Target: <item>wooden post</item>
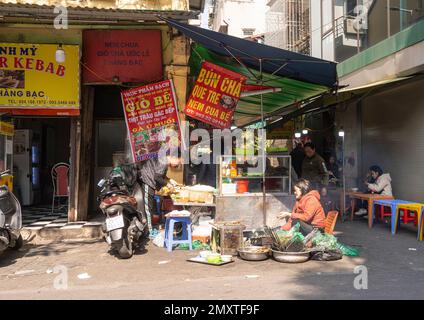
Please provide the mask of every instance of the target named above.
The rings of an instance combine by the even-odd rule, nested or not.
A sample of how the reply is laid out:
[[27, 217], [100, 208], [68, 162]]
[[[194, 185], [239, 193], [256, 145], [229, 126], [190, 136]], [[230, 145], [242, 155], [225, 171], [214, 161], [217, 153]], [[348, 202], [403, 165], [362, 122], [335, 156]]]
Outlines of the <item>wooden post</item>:
[[79, 169], [79, 147], [77, 151], [79, 144], [76, 136], [80, 136], [80, 122], [79, 118], [71, 118], [70, 139], [70, 162], [69, 185], [69, 198], [68, 217], [68, 221], [73, 222], [77, 221], [77, 213], [78, 193], [76, 187], [78, 184], [78, 180], [76, 174]]
[[82, 86], [82, 103], [80, 119], [74, 124], [75, 128], [73, 129], [74, 139], [71, 135], [71, 143], [75, 143], [71, 147], [71, 151], [74, 150], [75, 156], [75, 162], [73, 175], [74, 183], [74, 195], [72, 201], [72, 207], [70, 207], [69, 218], [70, 221], [82, 221], [87, 220], [89, 207], [89, 195], [91, 179], [91, 165], [92, 145], [93, 123], [94, 99], [94, 88], [90, 86]]

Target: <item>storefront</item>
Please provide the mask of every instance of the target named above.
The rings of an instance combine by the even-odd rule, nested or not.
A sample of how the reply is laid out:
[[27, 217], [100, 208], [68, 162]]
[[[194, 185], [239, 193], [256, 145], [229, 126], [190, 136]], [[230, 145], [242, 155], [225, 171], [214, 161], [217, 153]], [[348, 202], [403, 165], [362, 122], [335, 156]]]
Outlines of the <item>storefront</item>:
[[[266, 126], [265, 119], [272, 118], [271, 122], [277, 122], [290, 112], [301, 111], [308, 101], [330, 92], [336, 85], [336, 63], [304, 56], [291, 52], [232, 37], [216, 32], [182, 24], [168, 19], [167, 23], [177, 29], [195, 42], [190, 59], [190, 70], [196, 82], [192, 87], [192, 93], [186, 104], [185, 112], [189, 119], [193, 118], [209, 125], [208, 133], [216, 128], [227, 130], [231, 139], [236, 128], [245, 129], [256, 123], [256, 138], [250, 141], [255, 145], [262, 145], [262, 148], [254, 148], [254, 154], [237, 154], [237, 147], [213, 153], [217, 161], [216, 180], [217, 193], [216, 200], [216, 221], [242, 221], [249, 228], [258, 228], [275, 223], [278, 213], [282, 211], [290, 211], [295, 201], [292, 191], [292, 168], [289, 153], [291, 148], [290, 143], [294, 133], [293, 127], [288, 130], [282, 126], [283, 139], [278, 139], [278, 132], [274, 132], [274, 139], [267, 141], [264, 135], [257, 133]], [[227, 91], [228, 87], [224, 81], [233, 82], [235, 79], [238, 85], [232, 84], [231, 88], [239, 89]], [[228, 103], [228, 96], [232, 98], [232, 103]]]
[[[14, 192], [20, 200], [22, 206], [26, 208], [36, 206], [47, 212], [51, 210], [53, 194], [52, 168], [59, 163], [70, 164], [70, 149], [71, 119], [78, 116], [80, 112], [79, 49], [79, 45], [59, 45], [36, 43], [8, 43], [2, 42], [0, 46], [0, 106], [1, 118], [12, 123], [14, 127], [13, 141], [6, 139], [5, 152], [11, 156], [6, 159], [6, 167], [12, 171]], [[23, 219], [27, 218], [25, 215], [27, 211], [23, 210]], [[65, 56], [57, 56], [63, 53]], [[70, 189], [74, 186], [69, 184]]]

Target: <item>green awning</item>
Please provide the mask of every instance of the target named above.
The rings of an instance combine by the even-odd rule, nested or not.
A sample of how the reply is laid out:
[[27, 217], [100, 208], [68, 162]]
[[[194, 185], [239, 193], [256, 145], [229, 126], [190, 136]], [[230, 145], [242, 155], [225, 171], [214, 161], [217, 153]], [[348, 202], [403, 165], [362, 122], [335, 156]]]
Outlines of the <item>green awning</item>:
[[[330, 88], [320, 85], [271, 74], [267, 73], [262, 73], [263, 85], [281, 88], [280, 92], [262, 94], [263, 99], [264, 117], [271, 113], [275, 113], [288, 107], [300, 102], [330, 91]], [[261, 72], [251, 68], [248, 70], [243, 66], [239, 64], [231, 57], [224, 57], [216, 54], [199, 44], [195, 44], [192, 49], [193, 50], [189, 62], [191, 70], [191, 74], [195, 77], [199, 73], [202, 61], [205, 60], [213, 63], [238, 73], [242, 74], [248, 78], [247, 84], [258, 84], [252, 73], [259, 78]], [[237, 106], [235, 114], [235, 123], [239, 126], [259, 120], [261, 115], [260, 106], [260, 95], [255, 96], [250, 96], [241, 98]]]

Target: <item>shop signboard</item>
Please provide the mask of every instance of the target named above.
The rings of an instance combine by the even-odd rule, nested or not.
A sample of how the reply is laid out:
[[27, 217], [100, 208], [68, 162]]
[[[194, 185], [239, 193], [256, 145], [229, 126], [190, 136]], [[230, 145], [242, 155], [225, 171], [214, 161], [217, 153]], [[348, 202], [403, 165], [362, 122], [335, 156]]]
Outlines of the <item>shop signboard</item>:
[[161, 147], [165, 143], [174, 146], [178, 146], [181, 138], [177, 106], [174, 88], [171, 80], [167, 80], [160, 82], [151, 84], [122, 91], [121, 94], [125, 117], [129, 134], [133, 157], [134, 162], [146, 160], [157, 156]]
[[232, 121], [237, 104], [239, 100], [243, 85], [248, 78], [244, 76], [229, 70], [206, 61], [203, 63], [195, 84], [193, 88], [190, 96], [186, 104], [184, 112], [189, 116], [193, 118], [209, 124], [215, 127], [223, 129], [231, 126]]
[[83, 35], [83, 83], [88, 84], [135, 82], [151, 83], [163, 79], [161, 30], [84, 30]]
[[294, 133], [294, 121], [292, 120], [288, 120], [290, 121], [285, 122], [282, 127], [271, 129], [273, 130], [268, 130], [267, 135], [267, 139], [290, 139], [293, 137]]
[[17, 115], [56, 115], [70, 116], [79, 115], [80, 103], [79, 60], [79, 45], [62, 45], [65, 55], [65, 61], [58, 63], [55, 58], [58, 45], [50, 44], [30, 44], [0, 43], [0, 112], [7, 112]]

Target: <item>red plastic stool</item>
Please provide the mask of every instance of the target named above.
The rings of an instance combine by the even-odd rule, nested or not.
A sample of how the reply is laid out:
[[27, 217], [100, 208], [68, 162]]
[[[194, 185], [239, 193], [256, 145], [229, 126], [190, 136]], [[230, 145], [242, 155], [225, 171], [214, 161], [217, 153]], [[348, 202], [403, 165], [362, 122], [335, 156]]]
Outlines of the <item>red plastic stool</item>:
[[415, 226], [419, 225], [418, 224], [418, 214], [414, 211], [407, 210], [405, 209], [401, 209], [403, 212], [402, 220], [404, 224], [406, 224], [412, 221], [413, 221]]
[[[392, 216], [391, 209], [390, 207], [381, 205], [380, 206], [379, 219], [382, 220], [385, 218], [383, 217], [390, 217]], [[385, 209], [386, 208], [390, 211], [385, 211]]]

